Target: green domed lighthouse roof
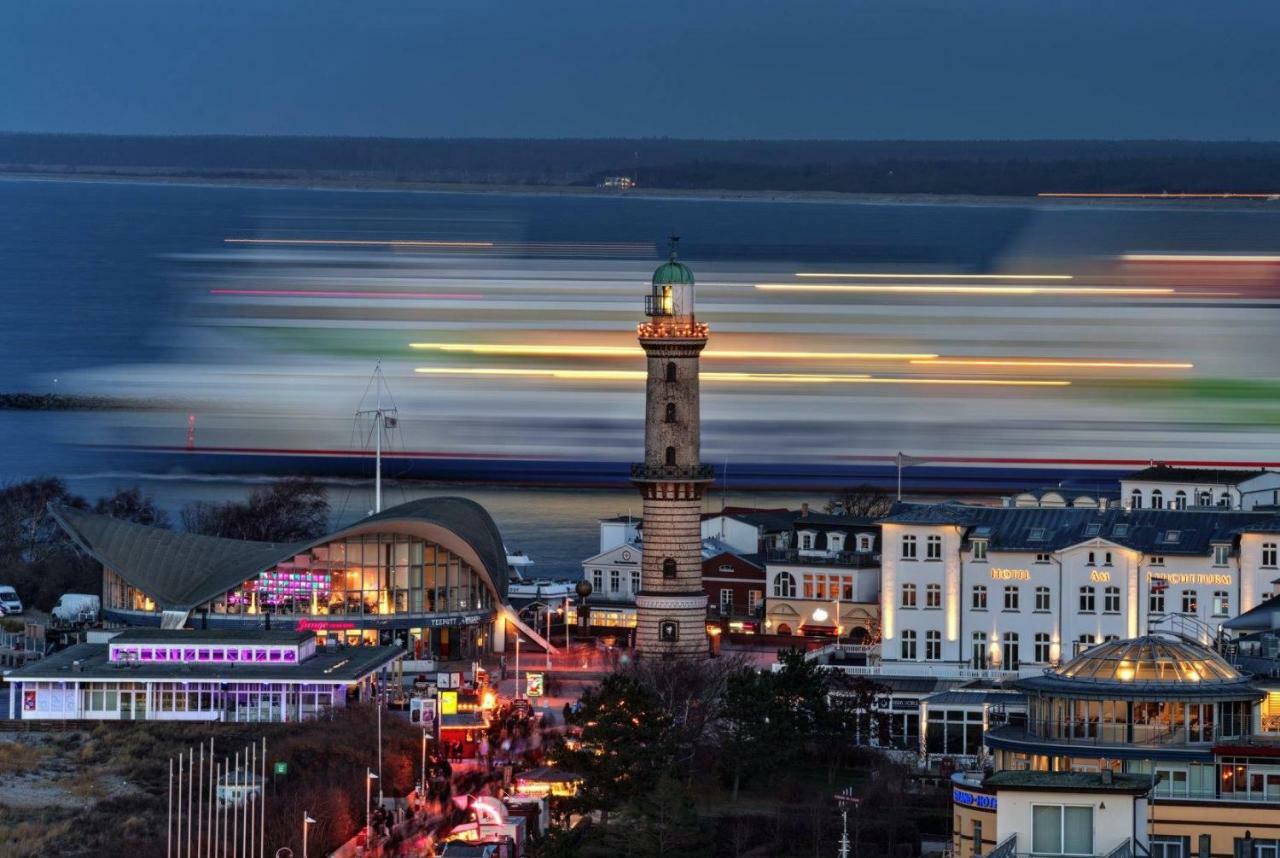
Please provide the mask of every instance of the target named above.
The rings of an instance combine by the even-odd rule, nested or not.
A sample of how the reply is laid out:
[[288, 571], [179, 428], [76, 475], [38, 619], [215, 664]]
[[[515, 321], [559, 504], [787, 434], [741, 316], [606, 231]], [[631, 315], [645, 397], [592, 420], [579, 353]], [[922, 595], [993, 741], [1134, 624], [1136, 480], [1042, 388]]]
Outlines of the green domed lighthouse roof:
[[658, 267], [653, 274], [652, 282], [654, 286], [678, 284], [683, 285], [694, 285], [694, 276], [691, 269], [677, 260], [676, 245], [678, 238], [673, 235], [669, 260]]

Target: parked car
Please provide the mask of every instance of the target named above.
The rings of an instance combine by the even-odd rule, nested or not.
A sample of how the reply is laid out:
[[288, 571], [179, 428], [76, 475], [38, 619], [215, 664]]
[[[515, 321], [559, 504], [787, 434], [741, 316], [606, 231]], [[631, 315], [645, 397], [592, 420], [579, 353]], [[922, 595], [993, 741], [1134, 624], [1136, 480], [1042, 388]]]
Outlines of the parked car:
[[0, 609], [2, 609], [2, 615], [10, 615], [23, 613], [24, 609], [23, 605], [16, 591], [13, 587], [6, 585], [0, 585]]
[[100, 599], [97, 595], [68, 593], [62, 595], [52, 610], [52, 614], [57, 620], [71, 624], [93, 623], [97, 621], [101, 608]]

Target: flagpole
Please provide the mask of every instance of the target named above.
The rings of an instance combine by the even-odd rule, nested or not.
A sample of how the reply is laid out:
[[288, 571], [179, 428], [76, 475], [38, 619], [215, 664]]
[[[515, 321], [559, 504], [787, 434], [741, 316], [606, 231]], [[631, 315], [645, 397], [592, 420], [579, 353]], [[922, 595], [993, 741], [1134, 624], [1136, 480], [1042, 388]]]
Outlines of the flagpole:
[[200, 858], [203, 853], [203, 845], [201, 841], [203, 834], [203, 822], [204, 812], [203, 808], [204, 790], [204, 745], [201, 741], [200, 748], [199, 765], [197, 783], [197, 788], [199, 792], [199, 798], [196, 802], [196, 858]]
[[173, 760], [172, 755], [169, 759], [169, 778], [168, 801], [167, 838], [166, 858], [172, 858], [173, 822], [173, 787], [174, 781]]

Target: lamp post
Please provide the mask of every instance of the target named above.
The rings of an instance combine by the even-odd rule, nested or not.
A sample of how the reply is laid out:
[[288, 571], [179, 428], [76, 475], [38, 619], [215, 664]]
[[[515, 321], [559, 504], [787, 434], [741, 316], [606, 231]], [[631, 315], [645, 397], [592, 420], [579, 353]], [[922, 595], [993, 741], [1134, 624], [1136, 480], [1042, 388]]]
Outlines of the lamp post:
[[304, 811], [302, 838], [302, 858], [308, 858], [308, 836], [309, 826], [317, 821], [310, 817], [308, 812]]
[[366, 825], [365, 829], [366, 833], [366, 850], [370, 850], [372, 841], [371, 816], [371, 804], [372, 784], [373, 780], [377, 780], [378, 776], [371, 769], [367, 768], [366, 785]]
[[516, 700], [521, 699], [520, 668], [520, 635], [518, 626], [515, 630], [515, 682]]
[[419, 788], [421, 796], [426, 797], [425, 770], [427, 742], [427, 731], [425, 721], [422, 725], [421, 758], [421, 771]]
[[547, 643], [546, 654], [546, 660], [545, 665], [548, 672], [551, 670], [551, 652], [550, 648], [551, 636], [551, 617], [552, 613], [549, 604], [545, 606], [546, 614], [546, 639]]

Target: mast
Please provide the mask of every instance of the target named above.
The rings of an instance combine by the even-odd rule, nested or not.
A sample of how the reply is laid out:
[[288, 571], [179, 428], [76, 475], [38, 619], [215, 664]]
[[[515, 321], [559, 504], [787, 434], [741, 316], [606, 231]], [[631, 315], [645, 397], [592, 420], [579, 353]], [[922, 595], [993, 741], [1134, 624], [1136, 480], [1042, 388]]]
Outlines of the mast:
[[398, 411], [387, 387], [387, 395], [392, 404], [384, 408], [382, 395], [386, 384], [379, 359], [376, 365], [371, 383], [375, 388], [375, 398], [376, 404], [373, 409], [358, 409], [355, 413], [357, 418], [364, 416], [373, 416], [373, 431], [375, 438], [375, 513], [382, 511], [382, 440], [385, 429], [396, 428]]

